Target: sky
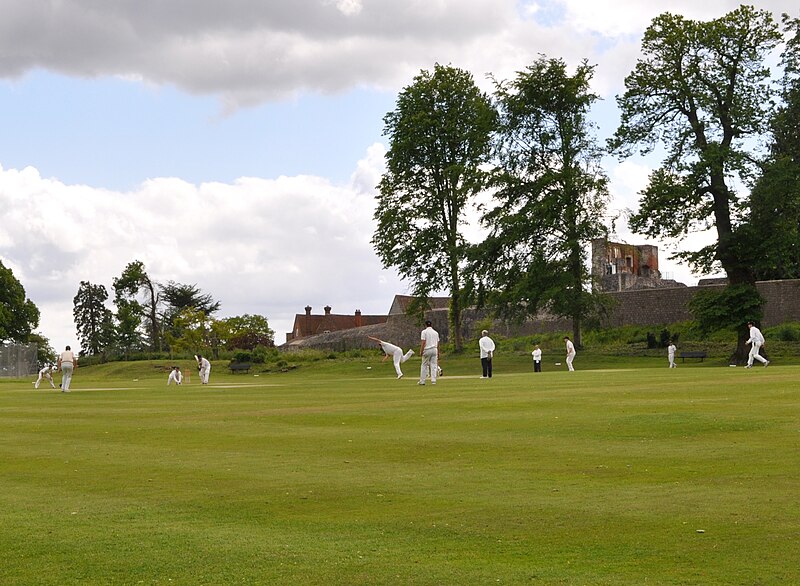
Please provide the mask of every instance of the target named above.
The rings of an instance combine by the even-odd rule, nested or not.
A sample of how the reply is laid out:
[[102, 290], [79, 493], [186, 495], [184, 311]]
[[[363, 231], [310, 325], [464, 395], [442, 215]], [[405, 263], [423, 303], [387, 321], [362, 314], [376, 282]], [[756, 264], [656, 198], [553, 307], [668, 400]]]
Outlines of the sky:
[[[334, 313], [386, 314], [395, 294], [407, 293], [411, 286], [379, 261], [373, 250], [375, 188], [384, 169], [383, 116], [394, 109], [398, 94], [419, 73], [441, 62], [470, 71], [484, 90], [492, 89], [487, 75], [508, 80], [540, 55], [562, 58], [573, 67], [585, 59], [596, 66], [593, 89], [602, 99], [593, 110], [600, 142], [612, 135], [619, 121], [615, 98], [638, 58], [642, 35], [652, 18], [667, 10], [694, 19], [716, 19], [739, 5], [727, 0], [652, 2], [629, 0], [0, 0], [0, 261], [12, 270], [42, 314], [39, 330], [56, 349], [79, 345], [72, 316], [73, 300], [81, 281], [104, 285], [113, 297], [112, 282], [132, 260], [142, 260], [152, 280], [194, 284], [221, 302], [220, 318], [248, 313], [266, 315], [279, 343], [307, 304], [318, 314], [329, 304]], [[606, 160], [614, 211], [634, 208], [654, 161], [634, 158], [622, 162]], [[678, 243], [647, 240], [629, 232], [624, 221], [616, 226], [618, 241], [659, 244], [661, 272], [689, 285], [700, 277], [666, 258]], [[796, 0], [764, 0], [755, 7], [797, 15]], [[477, 210], [468, 211], [469, 233], [476, 236]]]

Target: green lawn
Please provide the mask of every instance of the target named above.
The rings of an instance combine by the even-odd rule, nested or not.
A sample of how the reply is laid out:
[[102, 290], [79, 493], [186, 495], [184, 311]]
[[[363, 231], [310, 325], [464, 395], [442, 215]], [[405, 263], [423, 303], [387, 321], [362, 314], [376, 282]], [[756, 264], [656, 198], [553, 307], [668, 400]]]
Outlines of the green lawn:
[[399, 382], [377, 356], [343, 361], [321, 360], [281, 374], [229, 375], [215, 363], [210, 386], [199, 386], [195, 372], [190, 385], [166, 387], [166, 371], [151, 363], [112, 364], [77, 370], [70, 395], [34, 387], [28, 379], [0, 383], [0, 584], [559, 584], [799, 584], [800, 573], [800, 365], [778, 365], [750, 370], [704, 363], [665, 369], [666, 359], [614, 360], [584, 357], [595, 369], [568, 373], [548, 359], [543, 374], [527, 372], [529, 355], [496, 360], [494, 380], [480, 380], [477, 358], [445, 359], [445, 375], [436, 386], [417, 386], [418, 358], [403, 365], [407, 376]]

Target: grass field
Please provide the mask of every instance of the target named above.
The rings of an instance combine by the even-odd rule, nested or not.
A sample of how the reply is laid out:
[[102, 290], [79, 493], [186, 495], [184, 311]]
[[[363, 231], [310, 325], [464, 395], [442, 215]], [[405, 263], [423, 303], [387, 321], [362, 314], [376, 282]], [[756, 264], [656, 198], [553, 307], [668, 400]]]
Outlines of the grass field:
[[800, 365], [778, 365], [750, 370], [702, 363], [667, 370], [664, 359], [613, 361], [578, 356], [575, 367], [595, 367], [569, 374], [547, 362], [543, 374], [528, 373], [528, 359], [495, 360], [496, 378], [480, 381], [477, 358], [446, 360], [445, 375], [436, 386], [417, 386], [418, 359], [404, 364], [406, 378], [398, 381], [377, 357], [319, 362], [280, 374], [230, 375], [215, 363], [210, 386], [200, 386], [195, 372], [190, 385], [166, 387], [166, 369], [151, 363], [111, 364], [77, 370], [70, 395], [32, 386], [30, 380], [0, 381], [0, 584], [713, 584], [800, 584]]

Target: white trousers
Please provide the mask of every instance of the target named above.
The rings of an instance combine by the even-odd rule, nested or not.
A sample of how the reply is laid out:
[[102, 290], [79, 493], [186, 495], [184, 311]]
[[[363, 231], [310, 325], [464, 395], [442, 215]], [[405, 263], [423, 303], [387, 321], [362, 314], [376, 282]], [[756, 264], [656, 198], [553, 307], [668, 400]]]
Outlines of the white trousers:
[[167, 384], [168, 386], [173, 382], [180, 386], [181, 382], [176, 373], [176, 371], [172, 370], [169, 375]]
[[573, 363], [574, 357], [575, 359], [576, 353], [574, 352], [570, 352], [572, 353], [567, 354], [566, 359], [567, 366], [569, 371], [574, 371]]
[[61, 391], [65, 392], [69, 391], [71, 380], [73, 373], [73, 364], [66, 362], [61, 365], [62, 374]]
[[400, 368], [400, 364], [405, 362], [414, 354], [413, 350], [410, 350], [403, 355], [402, 350], [398, 348], [398, 349], [394, 351], [392, 356], [394, 365], [398, 378], [404, 376]]
[[438, 371], [438, 348], [435, 347], [430, 349], [426, 348], [423, 352], [420, 373], [420, 384], [424, 384], [427, 376], [430, 374], [432, 384], [436, 383]]
[[668, 355], [669, 363], [669, 368], [676, 368], [675, 357], [675, 355], [674, 354], [670, 354]]
[[211, 368], [210, 364], [209, 366], [203, 369], [203, 368], [200, 369], [199, 374], [201, 381], [202, 384], [208, 384]]
[[52, 377], [50, 373], [45, 374], [43, 375], [40, 373], [35, 383], [35, 388], [38, 389], [41, 382], [43, 378], [47, 378], [51, 385], [51, 387], [55, 389], [55, 385]]
[[752, 366], [754, 359], [759, 361], [763, 364], [766, 364], [767, 360], [759, 354], [761, 344], [754, 342], [751, 345], [751, 349], [748, 358], [747, 366]]

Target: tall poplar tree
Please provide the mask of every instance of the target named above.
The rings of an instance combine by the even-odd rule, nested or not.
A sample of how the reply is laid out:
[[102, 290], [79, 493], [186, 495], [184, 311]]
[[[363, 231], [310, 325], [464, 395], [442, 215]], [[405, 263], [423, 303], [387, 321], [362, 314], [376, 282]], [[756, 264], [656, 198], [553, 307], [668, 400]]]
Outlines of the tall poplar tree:
[[590, 278], [585, 261], [585, 244], [604, 233], [602, 221], [608, 198], [606, 177], [600, 165], [602, 153], [596, 142], [593, 124], [587, 119], [591, 106], [599, 98], [589, 90], [594, 68], [583, 61], [571, 75], [563, 60], [541, 57], [509, 82], [496, 84], [496, 99], [501, 113], [497, 144], [498, 166], [493, 181], [495, 205], [481, 219], [490, 232], [485, 241], [473, 250], [472, 274], [479, 283], [479, 300], [504, 317], [526, 318], [545, 305], [556, 314], [570, 318], [573, 324], [573, 342], [581, 346], [581, 322], [592, 310], [596, 301], [590, 292]]
[[425, 308], [427, 298], [436, 290], [448, 290], [451, 298], [450, 325], [456, 350], [462, 350], [462, 315], [463, 309], [462, 274], [467, 247], [461, 232], [465, 212], [473, 196], [484, 188], [487, 176], [481, 166], [489, 160], [496, 113], [488, 96], [478, 89], [471, 74], [458, 68], [436, 64], [433, 71], [423, 71], [399, 94], [395, 110], [386, 115], [384, 134], [390, 139], [386, 159], [387, 169], [380, 182], [375, 215], [377, 226], [372, 242], [385, 268], [394, 267], [402, 277], [409, 280], [418, 306]]
[[113, 313], [104, 305], [109, 295], [104, 285], [95, 285], [87, 281], [81, 281], [79, 289], [73, 300], [74, 307], [73, 312], [74, 319], [83, 352], [88, 355], [99, 355], [106, 351], [114, 341], [114, 334]]

